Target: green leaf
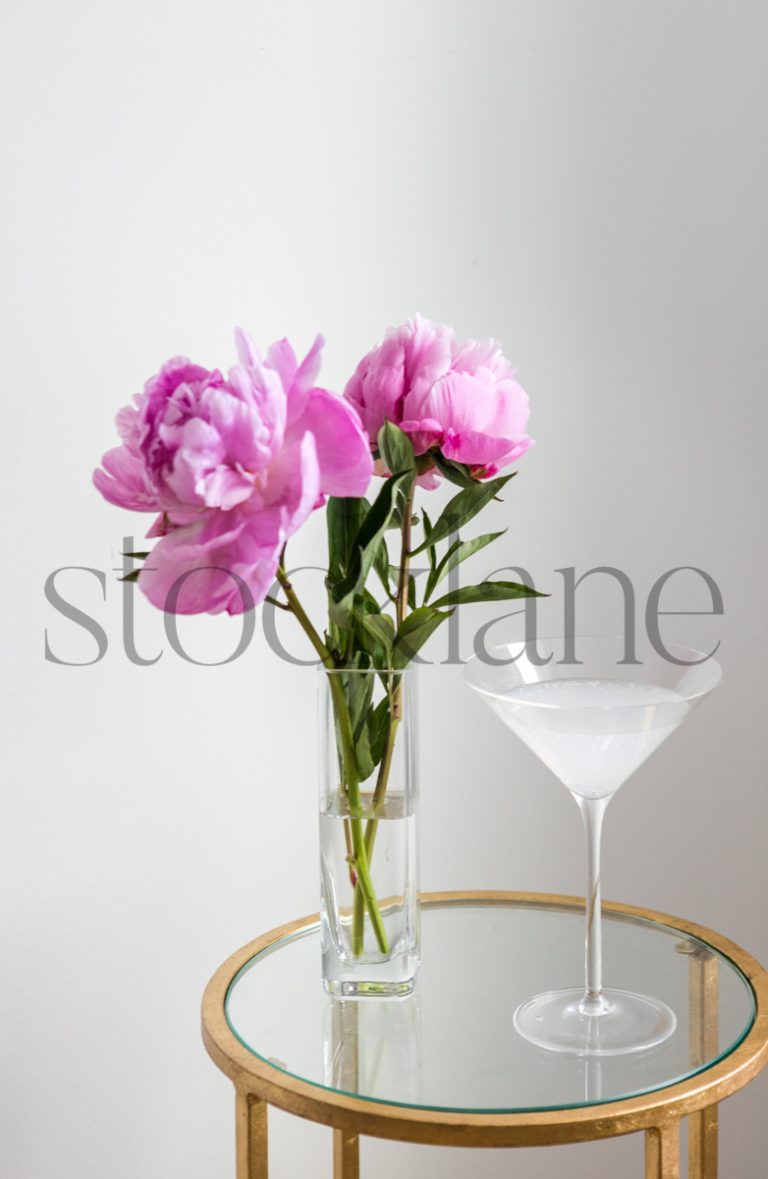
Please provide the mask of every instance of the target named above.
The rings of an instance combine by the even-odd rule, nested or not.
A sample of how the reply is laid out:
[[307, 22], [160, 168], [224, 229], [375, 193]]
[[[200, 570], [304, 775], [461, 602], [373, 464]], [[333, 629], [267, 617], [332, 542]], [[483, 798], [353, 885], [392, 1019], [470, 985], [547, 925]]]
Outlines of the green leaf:
[[344, 635], [339, 634], [353, 625], [353, 605], [352, 594], [349, 597], [336, 604], [332, 599], [329, 603], [329, 618], [331, 625], [331, 640], [338, 653], [344, 646]]
[[356, 762], [361, 782], [366, 782], [382, 759], [390, 722], [390, 691], [374, 706], [371, 700], [377, 677], [373, 675], [361, 676], [354, 673], [344, 679], [344, 686], [352, 727]]
[[376, 548], [373, 564], [375, 570], [387, 595], [391, 601], [395, 599], [391, 591], [390, 573], [390, 569], [395, 567], [390, 566], [389, 561], [389, 555], [385, 537], [383, 537]]
[[360, 675], [354, 673], [343, 677], [344, 687], [352, 730], [355, 754], [361, 781], [369, 777], [373, 769], [369, 743], [367, 721], [375, 680], [374, 675]]
[[118, 578], [118, 581], [123, 582], [137, 582], [141, 572], [141, 570], [136, 569], [127, 574], [126, 576]]
[[122, 552], [121, 555], [127, 557], [132, 558], [138, 560], [145, 560], [151, 555], [151, 551], [142, 551], [140, 552]]
[[432, 607], [420, 607], [406, 617], [398, 630], [393, 647], [393, 666], [398, 669], [406, 667], [437, 627], [451, 615], [452, 611], [442, 612]]
[[462, 541], [458, 538], [452, 543], [439, 563], [434, 563], [430, 560], [431, 567], [427, 578], [427, 582], [425, 588], [424, 601], [425, 605], [434, 591], [438, 581], [438, 571], [442, 569], [446, 562], [451, 558], [461, 545]]
[[357, 616], [359, 627], [366, 632], [384, 652], [388, 663], [395, 637], [395, 627], [391, 617], [381, 613], [364, 613]]
[[411, 611], [416, 610], [416, 579], [414, 575], [409, 575], [408, 580], [408, 590], [407, 594], [408, 602], [408, 606]]
[[334, 602], [338, 604], [349, 604], [351, 598], [363, 585], [376, 555], [377, 546], [382, 539], [392, 515], [397, 495], [402, 486], [413, 478], [412, 471], [388, 478], [384, 483], [376, 499], [364, 515], [353, 541], [348, 570], [340, 580], [336, 581], [329, 576], [328, 587]]
[[[404, 515], [404, 510], [405, 502], [402, 492], [399, 496], [387, 530], [402, 530]], [[419, 523], [419, 515], [411, 513], [411, 525], [416, 527]]]
[[418, 554], [431, 544], [433, 545], [456, 532], [488, 504], [503, 488], [516, 473], [512, 473], [483, 483], [475, 483], [461, 491], [451, 499], [436, 522], [429, 538], [411, 552], [411, 556]]
[[451, 482], [463, 488], [470, 487], [477, 482], [472, 476], [467, 466], [446, 458], [439, 452], [435, 452], [433, 456], [435, 465], [443, 476]]
[[355, 759], [357, 764], [359, 777], [361, 783], [366, 781], [374, 771], [375, 763], [370, 745], [370, 732], [366, 723], [355, 742]]
[[507, 600], [528, 597], [549, 596], [533, 588], [519, 583], [503, 581], [488, 581], [478, 585], [461, 587], [448, 593], [432, 604], [431, 609], [439, 609], [450, 608], [469, 603]]
[[374, 765], [378, 765], [382, 757], [390, 722], [390, 699], [385, 696], [379, 702], [368, 714], [368, 737], [370, 753]]
[[370, 509], [370, 505], [366, 499], [330, 497], [327, 504], [326, 513], [329, 561], [329, 579], [331, 583], [339, 582], [348, 571], [355, 538], [358, 533], [365, 515]]
[[349, 714], [354, 739], [357, 740], [365, 725], [367, 712], [371, 701], [375, 677], [371, 675], [359, 675], [354, 672], [343, 677], [345, 695], [347, 699]]
[[379, 452], [391, 474], [398, 474], [415, 470], [415, 458], [412, 444], [410, 438], [394, 423], [387, 419], [378, 434], [378, 444]]
[[354, 629], [364, 615], [381, 613], [381, 607], [375, 596], [364, 586], [360, 586], [354, 593], [349, 595], [339, 603], [331, 601], [329, 605], [329, 618], [337, 629], [337, 639], [341, 648], [346, 647], [349, 636], [348, 632]]
[[424, 529], [424, 544], [426, 547], [430, 568], [430, 577], [435, 569], [437, 560], [436, 549], [434, 545], [431, 541], [431, 535], [433, 531], [433, 526], [429, 517], [425, 509], [422, 510]]
[[427, 601], [440, 581], [451, 571], [464, 561], [506, 533], [505, 529], [499, 532], [488, 534], [466, 541], [456, 540], [447, 551], [438, 565], [430, 573], [425, 591], [425, 601]]

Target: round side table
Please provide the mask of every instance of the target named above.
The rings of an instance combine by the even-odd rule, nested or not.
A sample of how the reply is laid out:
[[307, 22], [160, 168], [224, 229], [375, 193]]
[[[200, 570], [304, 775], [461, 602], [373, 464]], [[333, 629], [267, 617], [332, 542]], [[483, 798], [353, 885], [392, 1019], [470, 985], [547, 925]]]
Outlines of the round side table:
[[679, 1179], [679, 1122], [689, 1117], [689, 1179], [715, 1179], [717, 1172], [717, 1104], [749, 1082], [768, 1063], [768, 975], [751, 956], [720, 935], [686, 921], [634, 907], [604, 904], [604, 960], [607, 985], [640, 991], [664, 1000], [678, 1016], [672, 1037], [653, 1050], [615, 1057], [571, 1057], [536, 1048], [516, 1035], [511, 1018], [518, 1004], [539, 991], [580, 984], [583, 949], [583, 899], [537, 894], [457, 891], [423, 896], [423, 963], [415, 993], [405, 999], [337, 1000], [326, 995], [320, 983], [319, 923], [317, 915], [287, 924], [247, 944], [218, 969], [205, 991], [202, 1013], [203, 1038], [209, 1055], [236, 1086], [237, 1179], [267, 1179], [267, 1105], [334, 1127], [334, 1179], [358, 1179], [360, 1134], [412, 1142], [468, 1147], [533, 1146], [585, 1141], [645, 1131], [645, 1179]]

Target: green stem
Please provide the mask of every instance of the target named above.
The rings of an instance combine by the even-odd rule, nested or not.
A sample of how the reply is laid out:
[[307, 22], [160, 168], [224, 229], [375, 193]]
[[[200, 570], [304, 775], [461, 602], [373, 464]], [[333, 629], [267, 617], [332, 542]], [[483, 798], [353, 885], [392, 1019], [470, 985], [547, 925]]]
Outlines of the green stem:
[[[390, 715], [387, 736], [374, 792], [372, 809], [373, 815], [366, 824], [364, 840], [367, 864], [371, 862], [378, 826], [378, 812], [384, 801], [390, 775], [396, 735], [402, 716], [403, 685], [401, 676], [397, 676], [390, 695]], [[415, 486], [412, 482], [404, 504], [401, 539], [401, 553], [396, 602], [396, 614], [398, 629], [406, 616], [408, 607], [409, 573], [413, 503]], [[353, 900], [353, 945], [362, 934], [365, 909], [365, 898], [361, 888], [355, 888]]]
[[413, 504], [415, 484], [412, 482], [404, 504], [403, 513], [400, 572], [399, 576], [396, 609], [398, 628], [402, 623], [407, 613], [408, 603], [409, 569]]
[[[377, 942], [382, 953], [389, 953], [388, 940], [381, 913], [371, 880], [362, 822], [362, 810], [359, 778], [352, 729], [341, 677], [335, 673], [336, 666], [332, 655], [318, 634], [300, 603], [282, 564], [277, 570], [277, 577], [292, 611], [329, 673], [328, 679], [338, 726], [345, 780], [351, 815], [352, 865], [358, 878], [354, 895], [360, 894], [364, 906], [368, 908]], [[358, 957], [363, 947], [363, 933], [361, 920], [359, 933], [353, 925], [353, 954]]]

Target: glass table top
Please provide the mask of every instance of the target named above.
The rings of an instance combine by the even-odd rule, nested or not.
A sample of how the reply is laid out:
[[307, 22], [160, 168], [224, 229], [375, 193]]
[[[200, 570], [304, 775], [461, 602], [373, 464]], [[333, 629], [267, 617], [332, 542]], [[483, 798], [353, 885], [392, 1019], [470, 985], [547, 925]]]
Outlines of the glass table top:
[[[513, 1028], [513, 1012], [522, 1001], [541, 991], [580, 985], [583, 968], [583, 910], [545, 907], [528, 902], [495, 903], [462, 901], [425, 906], [422, 912], [422, 964], [415, 993], [404, 999], [337, 1000], [327, 996], [321, 984], [319, 924], [311, 924], [276, 942], [247, 962], [232, 982], [226, 1000], [226, 1018], [233, 1033], [246, 1048], [280, 1070], [315, 1085], [372, 1101], [457, 1112], [525, 1112], [599, 1104], [660, 1089], [697, 1073], [732, 1051], [751, 1029], [755, 1013], [753, 991], [733, 961], [691, 936], [649, 920], [604, 912], [604, 975], [607, 986], [635, 990], [665, 1001], [677, 1015], [677, 1027], [670, 1039], [655, 1049], [623, 1056], [586, 1059], [555, 1054], [524, 1041]], [[707, 985], [692, 985], [693, 973], [703, 965]]]

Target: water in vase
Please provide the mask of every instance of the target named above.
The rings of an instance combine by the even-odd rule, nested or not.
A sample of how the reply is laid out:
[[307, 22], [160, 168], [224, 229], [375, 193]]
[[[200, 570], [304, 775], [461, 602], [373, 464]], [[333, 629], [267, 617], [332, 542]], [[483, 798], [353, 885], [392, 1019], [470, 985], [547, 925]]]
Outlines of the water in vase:
[[[342, 997], [354, 997], [361, 994], [404, 995], [411, 991], [418, 966], [418, 914], [414, 865], [418, 850], [414, 800], [396, 792], [389, 793], [379, 807], [375, 807], [373, 792], [361, 792], [361, 806], [371, 844], [371, 864], [390, 950], [389, 954], [382, 954], [369, 921], [365, 921], [363, 946], [360, 953], [353, 952], [354, 896], [354, 872], [350, 865], [350, 813], [346, 796], [337, 790], [328, 797], [320, 813], [321, 889], [321, 935], [324, 979], [327, 992]], [[347, 977], [347, 967], [367, 967], [364, 984]]]

